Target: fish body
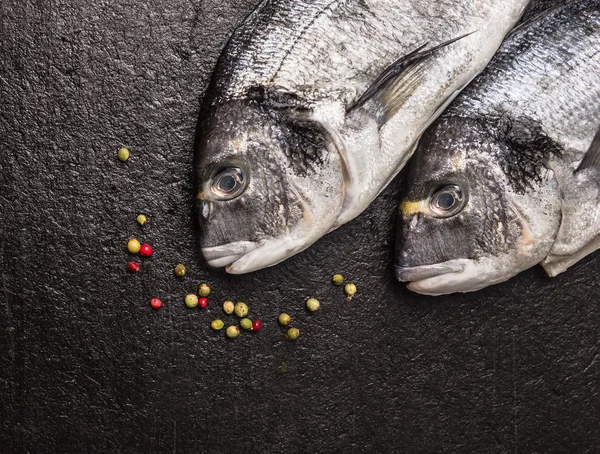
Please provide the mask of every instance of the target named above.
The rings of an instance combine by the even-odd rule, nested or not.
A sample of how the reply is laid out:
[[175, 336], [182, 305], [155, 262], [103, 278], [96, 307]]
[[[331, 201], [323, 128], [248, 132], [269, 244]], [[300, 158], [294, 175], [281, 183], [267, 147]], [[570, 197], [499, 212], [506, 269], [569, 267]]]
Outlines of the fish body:
[[503, 281], [540, 262], [550, 276], [556, 275], [600, 247], [600, 21], [600, 0], [580, 0], [552, 10], [520, 28], [510, 35], [483, 73], [470, 84], [424, 135], [409, 168], [399, 214], [396, 260], [396, 275], [400, 281], [410, 281], [409, 289], [429, 295], [472, 291]]
[[[229, 273], [243, 273], [273, 265], [313, 244], [317, 239], [360, 214], [406, 163], [423, 131], [457, 93], [484, 68], [525, 8], [529, 0], [266, 0], [237, 28], [219, 59], [201, 109], [195, 168], [203, 253], [210, 266], [226, 266]], [[442, 48], [427, 52], [442, 43]]]

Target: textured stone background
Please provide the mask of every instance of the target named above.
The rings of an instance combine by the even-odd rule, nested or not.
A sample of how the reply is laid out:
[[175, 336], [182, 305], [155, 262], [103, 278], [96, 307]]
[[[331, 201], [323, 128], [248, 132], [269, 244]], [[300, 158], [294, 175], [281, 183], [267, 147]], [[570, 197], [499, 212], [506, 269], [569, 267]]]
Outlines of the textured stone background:
[[[400, 180], [396, 180], [360, 218], [332, 233], [305, 252], [272, 269], [237, 277], [206, 271], [200, 264], [192, 206], [191, 167], [194, 132], [202, 93], [222, 45], [257, 0], [32, 1], [2, 0], [0, 7], [0, 342], [0, 452], [249, 452], [274, 453], [487, 452], [600, 452], [599, 254], [594, 254], [560, 277], [551, 280], [537, 267], [502, 285], [473, 294], [431, 298], [413, 295], [393, 279], [394, 212]], [[246, 334], [231, 343], [208, 329], [224, 298], [244, 299], [265, 325], [259, 335]], [[156, 253], [136, 276], [128, 273], [125, 245], [131, 235], [152, 243]], [[208, 311], [187, 310], [182, 297], [205, 279], [214, 289]], [[303, 336], [295, 343], [285, 342], [275, 319], [282, 309], [291, 313]], [[328, 281], [335, 270], [356, 281], [360, 293], [351, 303]], [[312, 294], [322, 300], [322, 311], [309, 316], [302, 301]], [[116, 161], [116, 148], [130, 146], [133, 158], [126, 164]], [[171, 270], [178, 261], [188, 265], [189, 274], [176, 280]], [[146, 212], [151, 220], [143, 230], [134, 221], [138, 212]], [[165, 305], [157, 312], [148, 307], [150, 297], [161, 297]]]

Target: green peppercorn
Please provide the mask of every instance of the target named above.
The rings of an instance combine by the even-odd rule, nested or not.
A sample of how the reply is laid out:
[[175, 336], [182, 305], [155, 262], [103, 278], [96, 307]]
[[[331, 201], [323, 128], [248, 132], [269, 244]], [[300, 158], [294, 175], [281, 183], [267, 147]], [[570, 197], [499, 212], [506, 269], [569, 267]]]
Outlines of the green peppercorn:
[[211, 328], [216, 331], [217, 331], [221, 330], [224, 326], [224, 322], [222, 320], [218, 319], [211, 321]]
[[314, 298], [309, 298], [306, 302], [306, 306], [309, 311], [313, 312], [319, 310], [320, 306], [320, 302], [316, 299]]
[[122, 147], [118, 149], [118, 159], [123, 162], [128, 160], [130, 154], [128, 149], [124, 147]]
[[291, 317], [286, 313], [281, 313], [278, 318], [279, 323], [284, 326], [285, 326], [289, 325], [291, 321]]
[[198, 297], [194, 294], [187, 294], [185, 298], [185, 303], [187, 307], [191, 308], [195, 308], [198, 304]]
[[234, 303], [231, 301], [225, 301], [223, 304], [223, 309], [226, 314], [232, 314], [234, 311]]
[[234, 311], [237, 316], [241, 318], [244, 318], [248, 313], [248, 307], [245, 303], [241, 302], [239, 302], [235, 304], [235, 306]]
[[335, 285], [340, 286], [343, 284], [344, 280], [343, 276], [340, 274], [334, 274], [332, 278], [332, 281]]
[[137, 239], [133, 238], [128, 241], [127, 247], [130, 254], [137, 254], [140, 250], [141, 249], [141, 245], [139, 241]]
[[181, 277], [185, 275], [186, 273], [186, 267], [182, 264], [177, 264], [175, 267], [174, 271], [176, 276]]
[[235, 325], [230, 325], [232, 326], [227, 327], [226, 332], [226, 336], [231, 339], [233, 339], [239, 336], [240, 332], [239, 328]]
[[203, 283], [199, 286], [199, 288], [198, 292], [201, 297], [207, 297], [210, 293], [211, 289], [210, 288], [207, 284]]
[[357, 290], [356, 285], [352, 283], [347, 283], [349, 284], [346, 284], [344, 289], [346, 294], [347, 294], [349, 300], [356, 294]]
[[286, 336], [286, 339], [291, 341], [295, 340], [299, 337], [300, 333], [299, 329], [295, 328], [289, 328], [287, 332], [285, 336]]
[[252, 320], [251, 320], [248, 318], [244, 318], [240, 320], [240, 326], [245, 330], [252, 330]]
[[145, 215], [141, 214], [139, 214], [136, 219], [137, 222], [142, 226], [144, 226], [145, 225], [147, 221], [147, 217]]

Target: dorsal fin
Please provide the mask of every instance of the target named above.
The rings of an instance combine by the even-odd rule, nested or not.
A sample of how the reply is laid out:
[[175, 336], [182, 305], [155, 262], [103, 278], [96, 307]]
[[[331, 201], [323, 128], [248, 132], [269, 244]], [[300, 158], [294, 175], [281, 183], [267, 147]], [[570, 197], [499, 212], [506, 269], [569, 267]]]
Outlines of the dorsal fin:
[[576, 173], [590, 167], [595, 167], [600, 170], [600, 128], [599, 128], [592, 142], [590, 147], [575, 172]]
[[346, 112], [362, 107], [371, 99], [376, 100], [375, 117], [384, 117], [377, 121], [382, 124], [395, 114], [406, 100], [407, 96], [414, 91], [425, 69], [424, 65], [419, 65], [433, 55], [436, 51], [476, 32], [470, 32], [442, 43], [426, 50], [427, 42], [396, 61], [385, 69], [360, 97], [348, 108]]

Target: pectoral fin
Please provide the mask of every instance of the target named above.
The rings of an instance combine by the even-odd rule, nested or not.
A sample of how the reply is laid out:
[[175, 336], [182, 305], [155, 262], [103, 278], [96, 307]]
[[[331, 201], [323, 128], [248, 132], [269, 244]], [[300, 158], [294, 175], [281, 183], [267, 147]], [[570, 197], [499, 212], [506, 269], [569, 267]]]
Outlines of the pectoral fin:
[[428, 42], [402, 57], [385, 69], [364, 93], [347, 109], [348, 113], [355, 109], [363, 107], [370, 100], [375, 101], [368, 108], [377, 119], [380, 126], [382, 125], [398, 111], [418, 86], [425, 73], [427, 65], [425, 63], [433, 56], [436, 51], [472, 34], [473, 32], [454, 38], [431, 48], [426, 49]]
[[590, 147], [575, 172], [576, 173], [583, 170], [587, 168], [594, 167], [600, 170], [600, 128], [596, 134], [594, 138]]

